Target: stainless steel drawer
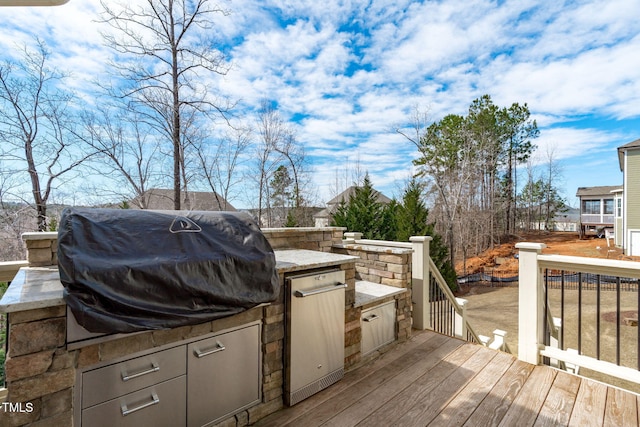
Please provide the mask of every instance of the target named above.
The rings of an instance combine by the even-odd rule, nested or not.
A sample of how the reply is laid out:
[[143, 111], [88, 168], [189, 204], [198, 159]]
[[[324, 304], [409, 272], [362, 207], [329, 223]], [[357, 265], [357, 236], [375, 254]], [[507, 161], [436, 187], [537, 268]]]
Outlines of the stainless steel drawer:
[[395, 304], [395, 300], [376, 307], [363, 311], [361, 315], [362, 338], [361, 345], [361, 351], [363, 356], [395, 340], [395, 319], [396, 315]]
[[186, 364], [185, 345], [124, 361], [116, 364], [110, 365], [83, 373], [82, 384], [82, 408], [86, 408], [146, 387], [186, 374]]
[[231, 415], [236, 412], [260, 401], [260, 329], [258, 324], [193, 343], [188, 346], [187, 422], [190, 427], [198, 427], [206, 425]]
[[186, 403], [184, 398], [186, 390], [186, 375], [173, 379], [83, 410], [82, 415], [82, 427], [111, 427], [115, 426], [130, 427], [142, 427], [146, 426], [161, 427], [175, 427], [184, 426], [186, 422]]

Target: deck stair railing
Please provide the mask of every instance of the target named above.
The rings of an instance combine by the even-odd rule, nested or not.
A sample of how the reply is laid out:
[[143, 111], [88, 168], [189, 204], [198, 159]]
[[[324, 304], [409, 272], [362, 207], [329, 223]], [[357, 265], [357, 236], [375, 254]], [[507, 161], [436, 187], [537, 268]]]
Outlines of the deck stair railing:
[[519, 346], [518, 357], [522, 360], [536, 364], [549, 364], [576, 373], [583, 368], [640, 384], [640, 330], [638, 326], [638, 311], [640, 307], [640, 262], [541, 254], [544, 244], [538, 243], [519, 243], [515, 246], [520, 250], [519, 260]]
[[406, 242], [360, 239], [360, 233], [345, 233], [345, 237], [357, 244], [375, 246], [402, 248], [412, 249], [412, 283], [413, 315], [413, 327], [417, 329], [430, 329], [443, 334], [462, 339], [506, 352], [511, 352], [505, 340], [506, 331], [495, 329], [493, 338], [477, 334], [467, 319], [466, 310], [467, 301], [454, 295], [437, 267], [429, 255], [430, 236], [415, 236], [410, 238], [410, 242]]

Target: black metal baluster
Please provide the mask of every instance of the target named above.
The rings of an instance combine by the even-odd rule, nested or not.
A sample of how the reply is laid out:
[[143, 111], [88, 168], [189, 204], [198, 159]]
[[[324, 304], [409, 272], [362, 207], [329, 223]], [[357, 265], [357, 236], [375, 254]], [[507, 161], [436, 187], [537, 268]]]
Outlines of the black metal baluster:
[[550, 341], [549, 320], [554, 321], [551, 319], [546, 318], [550, 312], [548, 291], [549, 287], [549, 269], [545, 269], [544, 276], [544, 305], [543, 309], [544, 315], [545, 320], [543, 324], [543, 334], [545, 341], [545, 345], [550, 346]]
[[565, 272], [563, 269], [561, 272], [561, 324], [559, 340], [559, 345], [560, 349], [565, 350], [564, 343], [564, 337], [565, 315]]
[[601, 277], [599, 273], [597, 276], [597, 298], [596, 305], [597, 303], [596, 314], [596, 358], [600, 361], [600, 349], [601, 327], [600, 321], [601, 311]]
[[582, 321], [582, 273], [578, 273], [578, 338], [578, 353], [582, 355], [581, 344]]
[[620, 334], [621, 312], [620, 289], [621, 282], [620, 277], [616, 277], [616, 308], [617, 306], [616, 313], [616, 364], [620, 366]]
[[443, 304], [446, 310], [447, 316], [448, 316], [447, 320], [447, 324], [449, 329], [449, 335], [453, 337], [454, 335], [455, 337], [455, 332], [453, 329], [454, 316], [453, 315], [453, 307], [451, 302], [444, 296], [444, 292], [442, 293], [443, 299]]

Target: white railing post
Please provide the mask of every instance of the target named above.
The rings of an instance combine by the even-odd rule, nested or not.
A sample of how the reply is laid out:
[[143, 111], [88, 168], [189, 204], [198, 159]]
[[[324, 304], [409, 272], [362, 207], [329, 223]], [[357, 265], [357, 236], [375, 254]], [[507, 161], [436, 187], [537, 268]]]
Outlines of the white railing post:
[[410, 239], [413, 251], [412, 258], [412, 289], [413, 315], [413, 327], [420, 330], [431, 329], [430, 320], [429, 285], [430, 284], [429, 255], [430, 242], [433, 238], [430, 236], [412, 236]]
[[461, 309], [461, 314], [457, 313], [455, 309], [452, 308], [455, 319], [455, 336], [464, 340], [468, 339], [467, 338], [467, 322], [466, 307], [468, 300], [460, 298], [456, 298], [456, 302], [457, 302]]
[[538, 264], [538, 256], [546, 245], [541, 243], [530, 243], [522, 242], [515, 245], [519, 252], [519, 293], [518, 340], [518, 358], [526, 362], [537, 365], [539, 361], [539, 345], [544, 345], [544, 324], [545, 320], [543, 286], [541, 269]]

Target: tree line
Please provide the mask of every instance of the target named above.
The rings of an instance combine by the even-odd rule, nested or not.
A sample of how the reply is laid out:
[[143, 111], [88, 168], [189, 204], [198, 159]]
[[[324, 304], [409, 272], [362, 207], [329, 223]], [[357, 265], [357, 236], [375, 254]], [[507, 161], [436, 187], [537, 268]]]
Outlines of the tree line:
[[[398, 132], [418, 148], [419, 157], [413, 162], [417, 170], [417, 176], [424, 180], [431, 203], [431, 217], [436, 225], [436, 231], [445, 236], [451, 262], [477, 254], [514, 234], [517, 230], [531, 228], [532, 223], [541, 219], [535, 213], [536, 206], [544, 206], [545, 220], [549, 228], [552, 217], [565, 206], [556, 187], [558, 178], [557, 163], [551, 154], [548, 159], [548, 178], [535, 178], [536, 174], [532, 159], [536, 146], [533, 141], [540, 135], [536, 121], [532, 120], [527, 104], [514, 103], [508, 107], [498, 107], [488, 94], [472, 101], [466, 115], [449, 114], [438, 121], [429, 124], [427, 114], [415, 110], [410, 130], [398, 128]], [[528, 178], [525, 186], [518, 185], [518, 166], [527, 165]], [[462, 256], [456, 257], [457, 252]]]

